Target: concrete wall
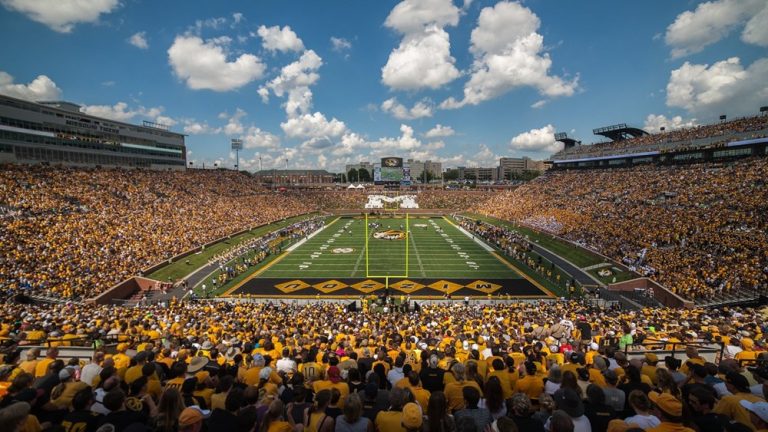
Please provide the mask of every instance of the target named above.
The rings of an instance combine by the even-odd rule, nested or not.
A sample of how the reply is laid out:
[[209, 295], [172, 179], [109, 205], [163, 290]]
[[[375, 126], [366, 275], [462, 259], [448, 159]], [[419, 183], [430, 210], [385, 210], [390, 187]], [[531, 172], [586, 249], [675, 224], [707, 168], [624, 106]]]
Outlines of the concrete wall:
[[124, 299], [129, 297], [138, 291], [150, 290], [154, 288], [158, 281], [143, 277], [133, 277], [115, 285], [89, 301], [98, 304], [109, 304], [116, 299]]
[[649, 288], [653, 288], [654, 297], [665, 306], [679, 308], [679, 307], [694, 308], [694, 302], [686, 300], [672, 292], [665, 287], [650, 279], [644, 277], [608, 285], [608, 290], [613, 291], [633, 291], [637, 289], [647, 290]]

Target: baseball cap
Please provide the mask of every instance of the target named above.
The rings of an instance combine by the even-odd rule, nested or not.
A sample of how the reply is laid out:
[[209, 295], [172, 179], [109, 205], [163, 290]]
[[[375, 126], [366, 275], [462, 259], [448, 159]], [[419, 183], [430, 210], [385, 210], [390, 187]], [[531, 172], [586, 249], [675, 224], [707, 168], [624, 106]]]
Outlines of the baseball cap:
[[423, 422], [422, 411], [419, 405], [415, 403], [411, 402], [406, 404], [403, 408], [402, 413], [402, 423], [404, 427], [409, 428], [420, 428]]
[[581, 417], [584, 413], [584, 406], [578, 394], [573, 389], [567, 388], [565, 389], [561, 389], [555, 392], [554, 398], [557, 408], [563, 410], [570, 416], [574, 418]]
[[750, 402], [746, 400], [741, 400], [740, 402], [741, 406], [753, 413], [757, 416], [763, 421], [768, 423], [768, 402]]
[[197, 406], [193, 405], [184, 409], [181, 413], [178, 422], [180, 427], [185, 426], [189, 426], [199, 422], [206, 418], [210, 415], [210, 410], [203, 410]]
[[68, 379], [72, 377], [72, 372], [70, 368], [63, 368], [59, 373], [59, 380], [63, 381]]
[[746, 377], [735, 371], [732, 371], [726, 374], [726, 382], [731, 384], [741, 391], [748, 390], [749, 388], [749, 382]]
[[661, 410], [671, 416], [678, 417], [682, 416], [682, 403], [676, 398], [670, 394], [666, 393], [650, 392], [648, 396], [651, 401]]
[[659, 360], [657, 355], [653, 353], [645, 353], [644, 356], [646, 361], [649, 362], [658, 362]]

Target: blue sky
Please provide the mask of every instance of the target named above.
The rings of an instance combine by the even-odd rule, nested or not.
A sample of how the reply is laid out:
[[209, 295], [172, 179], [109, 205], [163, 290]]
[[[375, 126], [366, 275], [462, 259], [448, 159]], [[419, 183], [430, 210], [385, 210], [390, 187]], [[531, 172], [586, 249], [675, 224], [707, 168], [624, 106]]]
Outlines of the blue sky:
[[284, 167], [286, 157], [291, 168], [323, 168], [339, 172], [345, 164], [390, 155], [442, 161], [445, 166], [495, 166], [500, 156], [527, 156], [541, 160], [559, 149], [551, 134], [561, 130], [587, 143], [597, 141], [590, 130], [622, 121], [653, 132], [715, 121], [720, 114], [735, 116], [755, 114], [768, 100], [768, 2], [757, 0], [592, 2], [447, 0], [361, 1], [260, 1], [0, 0], [0, 37], [5, 41], [0, 58], [0, 92], [33, 100], [62, 99], [82, 104], [86, 112], [133, 123], [149, 120], [169, 125], [175, 131], [187, 134], [188, 160], [231, 166], [230, 138], [244, 139], [241, 167], [252, 170], [260, 168]]

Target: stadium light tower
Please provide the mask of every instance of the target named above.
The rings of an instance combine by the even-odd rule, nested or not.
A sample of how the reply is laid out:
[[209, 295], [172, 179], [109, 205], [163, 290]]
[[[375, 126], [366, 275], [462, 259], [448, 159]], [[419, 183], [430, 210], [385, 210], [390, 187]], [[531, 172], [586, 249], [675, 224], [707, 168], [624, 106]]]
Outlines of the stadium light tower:
[[243, 143], [241, 139], [231, 139], [231, 147], [236, 153], [236, 158], [235, 171], [239, 170], [239, 151], [243, 149]]

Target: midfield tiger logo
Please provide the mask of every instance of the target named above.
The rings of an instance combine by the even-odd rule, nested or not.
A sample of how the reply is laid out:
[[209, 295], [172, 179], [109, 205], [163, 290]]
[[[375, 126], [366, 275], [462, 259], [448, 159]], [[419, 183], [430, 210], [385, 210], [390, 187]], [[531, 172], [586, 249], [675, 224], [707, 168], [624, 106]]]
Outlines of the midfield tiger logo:
[[406, 232], [399, 230], [390, 229], [384, 231], [374, 232], [373, 237], [377, 239], [392, 240], [402, 240], [406, 238]]

